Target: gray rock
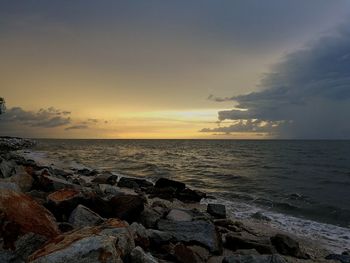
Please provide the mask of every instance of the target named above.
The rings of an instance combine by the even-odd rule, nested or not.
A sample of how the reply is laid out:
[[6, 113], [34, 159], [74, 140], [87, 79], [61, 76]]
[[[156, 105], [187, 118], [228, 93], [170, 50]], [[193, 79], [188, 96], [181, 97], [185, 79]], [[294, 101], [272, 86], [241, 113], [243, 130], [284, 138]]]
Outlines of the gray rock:
[[282, 256], [278, 255], [234, 255], [226, 257], [225, 257], [222, 262], [223, 263], [287, 263], [287, 262]]
[[147, 207], [145, 207], [143, 212], [140, 215], [140, 220], [139, 218], [140, 223], [146, 227], [147, 228], [155, 228], [157, 224], [157, 223], [162, 217], [163, 215], [164, 214], [159, 211], [155, 209]]
[[259, 253], [264, 254], [272, 254], [276, 251], [275, 250], [271, 243], [269, 239], [260, 237], [254, 236], [246, 232], [236, 233], [231, 232], [227, 234], [225, 240], [226, 238], [225, 247], [226, 247], [234, 251], [235, 251], [239, 249], [256, 249]]
[[202, 245], [210, 250], [213, 254], [221, 253], [222, 249], [221, 238], [214, 225], [208, 222], [204, 221], [195, 221], [187, 222], [173, 221], [161, 219], [158, 223], [158, 228], [159, 230], [167, 232], [172, 235], [175, 240], [182, 242], [195, 242]]
[[208, 204], [207, 207], [207, 212], [211, 215], [217, 218], [223, 219], [226, 218], [226, 209], [225, 205], [219, 204]]
[[145, 227], [142, 225], [135, 222], [128, 227], [133, 237], [136, 246], [140, 246], [143, 248], [147, 248], [150, 246], [150, 242], [148, 237], [148, 233]]
[[27, 233], [19, 238], [15, 243], [16, 248], [15, 252], [18, 257], [24, 261], [33, 253], [47, 241], [48, 239], [43, 236], [32, 233]]
[[280, 234], [278, 234], [273, 237], [271, 237], [271, 242], [279, 253], [283, 255], [286, 255], [303, 259], [308, 259], [311, 257], [310, 256], [300, 250], [299, 243], [290, 237], [286, 235]]
[[104, 220], [104, 219], [96, 213], [92, 211], [88, 208], [82, 205], [78, 205], [73, 211], [70, 216], [68, 221], [71, 224], [75, 227], [81, 227], [92, 226], [97, 225], [105, 221]]
[[168, 214], [166, 218], [169, 220], [176, 221], [192, 221], [192, 217], [189, 213], [184, 210], [176, 209], [172, 209]]
[[131, 262], [136, 263], [158, 263], [159, 261], [153, 257], [150, 253], [145, 253], [141, 247], [138, 246], [132, 250], [130, 257], [131, 258]]
[[161, 245], [166, 244], [173, 240], [174, 240], [173, 235], [167, 232], [152, 229], [148, 229], [147, 231], [149, 239], [151, 243], [154, 247], [157, 247]]

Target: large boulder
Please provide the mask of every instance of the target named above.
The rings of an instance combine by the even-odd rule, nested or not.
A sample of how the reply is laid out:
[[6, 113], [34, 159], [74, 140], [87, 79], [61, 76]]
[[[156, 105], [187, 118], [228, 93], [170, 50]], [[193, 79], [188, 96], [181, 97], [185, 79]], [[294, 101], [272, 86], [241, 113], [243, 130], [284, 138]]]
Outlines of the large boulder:
[[92, 183], [103, 184], [115, 185], [117, 181], [118, 177], [115, 175], [111, 173], [107, 172], [103, 173], [98, 175], [91, 181]]
[[0, 209], [3, 213], [6, 220], [12, 223], [20, 233], [27, 233], [31, 232], [50, 238], [57, 236], [60, 232], [57, 225], [56, 221], [54, 217], [46, 208], [39, 204], [33, 199], [29, 196], [22, 193], [9, 190], [1, 190], [0, 201]]
[[211, 253], [218, 254], [222, 252], [221, 236], [217, 231], [214, 225], [208, 222], [204, 221], [191, 221], [191, 222], [164, 220], [166, 219], [161, 219], [158, 223], [158, 229], [165, 232], [169, 233], [175, 240], [180, 242], [201, 244], [203, 246], [209, 249]]
[[192, 215], [188, 212], [186, 210], [176, 209], [172, 209], [168, 214], [166, 217], [168, 220], [177, 221], [192, 221]]
[[226, 209], [225, 205], [219, 204], [208, 204], [207, 207], [207, 212], [211, 215], [215, 217], [215, 218], [222, 219], [226, 218]]
[[189, 188], [184, 188], [186, 189], [177, 192], [176, 197], [178, 199], [184, 202], [200, 202], [201, 199], [206, 197], [206, 194], [202, 192], [197, 190], [193, 190]]
[[72, 212], [69, 218], [69, 223], [73, 225], [75, 227], [81, 227], [92, 226], [100, 224], [105, 221], [104, 220], [104, 219], [96, 213], [92, 211], [86, 207], [82, 205], [78, 205]]
[[272, 237], [271, 238], [271, 242], [279, 253], [281, 254], [303, 259], [309, 259], [310, 257], [300, 249], [299, 243], [290, 237], [286, 235], [282, 234], [278, 234]]
[[226, 235], [226, 239], [225, 246], [226, 247], [234, 251], [238, 250], [239, 249], [256, 249], [259, 253], [264, 254], [272, 254], [276, 251], [275, 250], [271, 243], [269, 239], [255, 236], [250, 234], [246, 232], [242, 232], [238, 233], [231, 232]]
[[119, 179], [118, 185], [119, 187], [134, 188], [143, 188], [152, 187], [153, 185], [153, 183], [144, 179], [138, 178], [123, 177]]
[[[115, 219], [113, 220], [109, 220], [103, 224], [97, 227], [87, 227], [63, 234], [51, 240], [29, 257], [29, 262], [34, 263], [57, 263], [70, 262], [85, 263], [89, 262], [118, 263], [122, 263], [122, 256], [125, 256], [124, 253], [130, 253], [134, 246], [132, 243], [130, 246], [129, 251], [125, 251], [121, 243], [120, 245], [120, 240], [124, 240], [123, 231], [127, 231], [126, 229], [127, 225], [121, 221]], [[130, 238], [128, 242], [133, 242]]]
[[224, 258], [222, 262], [223, 263], [287, 263], [287, 261], [281, 256], [277, 254], [273, 254], [275, 255], [232, 255]]

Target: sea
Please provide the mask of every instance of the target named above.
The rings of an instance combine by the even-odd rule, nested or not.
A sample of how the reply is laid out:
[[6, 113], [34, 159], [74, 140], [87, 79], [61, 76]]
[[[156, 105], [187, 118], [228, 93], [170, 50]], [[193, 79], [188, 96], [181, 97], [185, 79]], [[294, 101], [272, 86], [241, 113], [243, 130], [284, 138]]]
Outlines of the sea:
[[190, 187], [206, 192], [210, 198], [203, 200], [202, 203], [222, 203], [226, 205], [229, 215], [238, 219], [259, 218], [268, 222], [274, 227], [308, 238], [315, 239], [334, 251], [342, 251], [350, 248], [350, 141], [326, 140], [66, 140], [40, 139], [32, 151], [42, 157], [59, 160], [68, 166], [77, 164], [101, 170], [110, 171], [121, 176], [141, 177], [154, 181], [161, 177], [182, 181]]

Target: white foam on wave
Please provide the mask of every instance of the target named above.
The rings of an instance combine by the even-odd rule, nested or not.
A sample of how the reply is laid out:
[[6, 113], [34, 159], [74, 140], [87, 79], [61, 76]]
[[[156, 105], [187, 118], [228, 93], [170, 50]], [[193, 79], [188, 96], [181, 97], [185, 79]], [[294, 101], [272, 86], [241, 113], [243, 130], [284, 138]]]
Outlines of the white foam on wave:
[[327, 249], [336, 253], [340, 253], [350, 247], [350, 229], [329, 224], [316, 222], [311, 220], [304, 219], [260, 208], [246, 203], [240, 202], [230, 201], [218, 198], [219, 199], [205, 199], [200, 202], [204, 204], [211, 203], [216, 203], [225, 204], [227, 212], [229, 216], [239, 219], [251, 219], [253, 214], [257, 213], [257, 212], [271, 219], [269, 223], [274, 228], [291, 233], [299, 237], [312, 239], [317, 242]]

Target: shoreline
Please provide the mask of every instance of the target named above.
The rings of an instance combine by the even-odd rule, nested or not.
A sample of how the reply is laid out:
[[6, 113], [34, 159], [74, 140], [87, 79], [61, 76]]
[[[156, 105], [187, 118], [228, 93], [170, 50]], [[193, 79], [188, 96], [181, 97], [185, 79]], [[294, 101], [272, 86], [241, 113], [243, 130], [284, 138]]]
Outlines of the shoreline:
[[[116, 175], [107, 171], [98, 171], [84, 166], [70, 167], [60, 167], [44, 157], [34, 160], [33, 152], [26, 155], [10, 154], [8, 151], [0, 155], [3, 163], [12, 163], [18, 171], [0, 180], [0, 191], [17, 193], [19, 188], [20, 195], [29, 195], [33, 201], [44, 207], [50, 213], [54, 215], [53, 225], [60, 226], [66, 224], [70, 224], [69, 219], [79, 205], [87, 205], [83, 218], [78, 219], [84, 221], [84, 216], [93, 217], [92, 213], [97, 214], [97, 218], [102, 218], [100, 223], [83, 222], [84, 229], [101, 226], [111, 218], [116, 218], [115, 214], [111, 217], [97, 213], [98, 207], [90, 202], [87, 196], [91, 195], [109, 210], [110, 201], [114, 200], [128, 211], [117, 215], [122, 215], [120, 219], [130, 221], [124, 224], [126, 228], [142, 228], [142, 238], [151, 243], [155, 242], [154, 234], [162, 231], [173, 236], [167, 241], [158, 236], [156, 241], [164, 242], [167, 249], [160, 249], [151, 245], [139, 244], [141, 248], [134, 253], [142, 254], [144, 258], [153, 257], [156, 262], [186, 262], [184, 255], [190, 254], [200, 262], [223, 262], [236, 257], [249, 256], [263, 259], [269, 254], [276, 255], [278, 262], [333, 262], [324, 259], [331, 253], [318, 242], [273, 228], [269, 222], [251, 219], [228, 218], [224, 206], [225, 216], [223, 216], [223, 205], [214, 205], [214, 212], [209, 213], [208, 199], [203, 202], [204, 193], [189, 188], [180, 182], [170, 180], [153, 183], [144, 179]], [[196, 240], [195, 232], [185, 238], [177, 236], [169, 228], [174, 224], [177, 230], [185, 225], [190, 228], [201, 224], [205, 222], [205, 229], [214, 227], [211, 236], [207, 234], [200, 240]], [[33, 251], [27, 255], [31, 262], [44, 262], [58, 251], [63, 252], [66, 248], [56, 248], [51, 252], [44, 251], [52, 245], [50, 237]], [[294, 246], [298, 247], [298, 253], [280, 249], [277, 243], [270, 241], [279, 234], [283, 234], [291, 239]], [[80, 202], [74, 201], [74, 209], [58, 208], [57, 204], [62, 203], [72, 205], [72, 198], [64, 195], [73, 190], [79, 197]], [[66, 237], [80, 231], [82, 225], [78, 225], [66, 232], [59, 229], [58, 236]], [[133, 248], [127, 255], [119, 256], [121, 260], [132, 257]], [[135, 201], [128, 200], [127, 205], [118, 199], [123, 196]], [[56, 193], [61, 194], [58, 201], [49, 197]], [[28, 231], [22, 229], [25, 233], [21, 233], [15, 242], [23, 236], [28, 235]], [[9, 254], [9, 258], [18, 256], [19, 252], [15, 250], [14, 254]], [[6, 210], [2, 204], [0, 199], [0, 210]], [[28, 147], [28, 143], [14, 148]], [[18, 221], [15, 215], [10, 221]], [[289, 243], [285, 240], [279, 240], [280, 243]], [[215, 209], [219, 209], [220, 215], [215, 213]], [[129, 211], [136, 204], [137, 209]], [[156, 217], [156, 222], [149, 223]], [[337, 255], [344, 258], [348, 255]], [[193, 249], [193, 245], [201, 248]], [[22, 176], [18, 175], [21, 169]], [[153, 262], [145, 260], [140, 262]], [[129, 215], [124, 217], [125, 213]]]

